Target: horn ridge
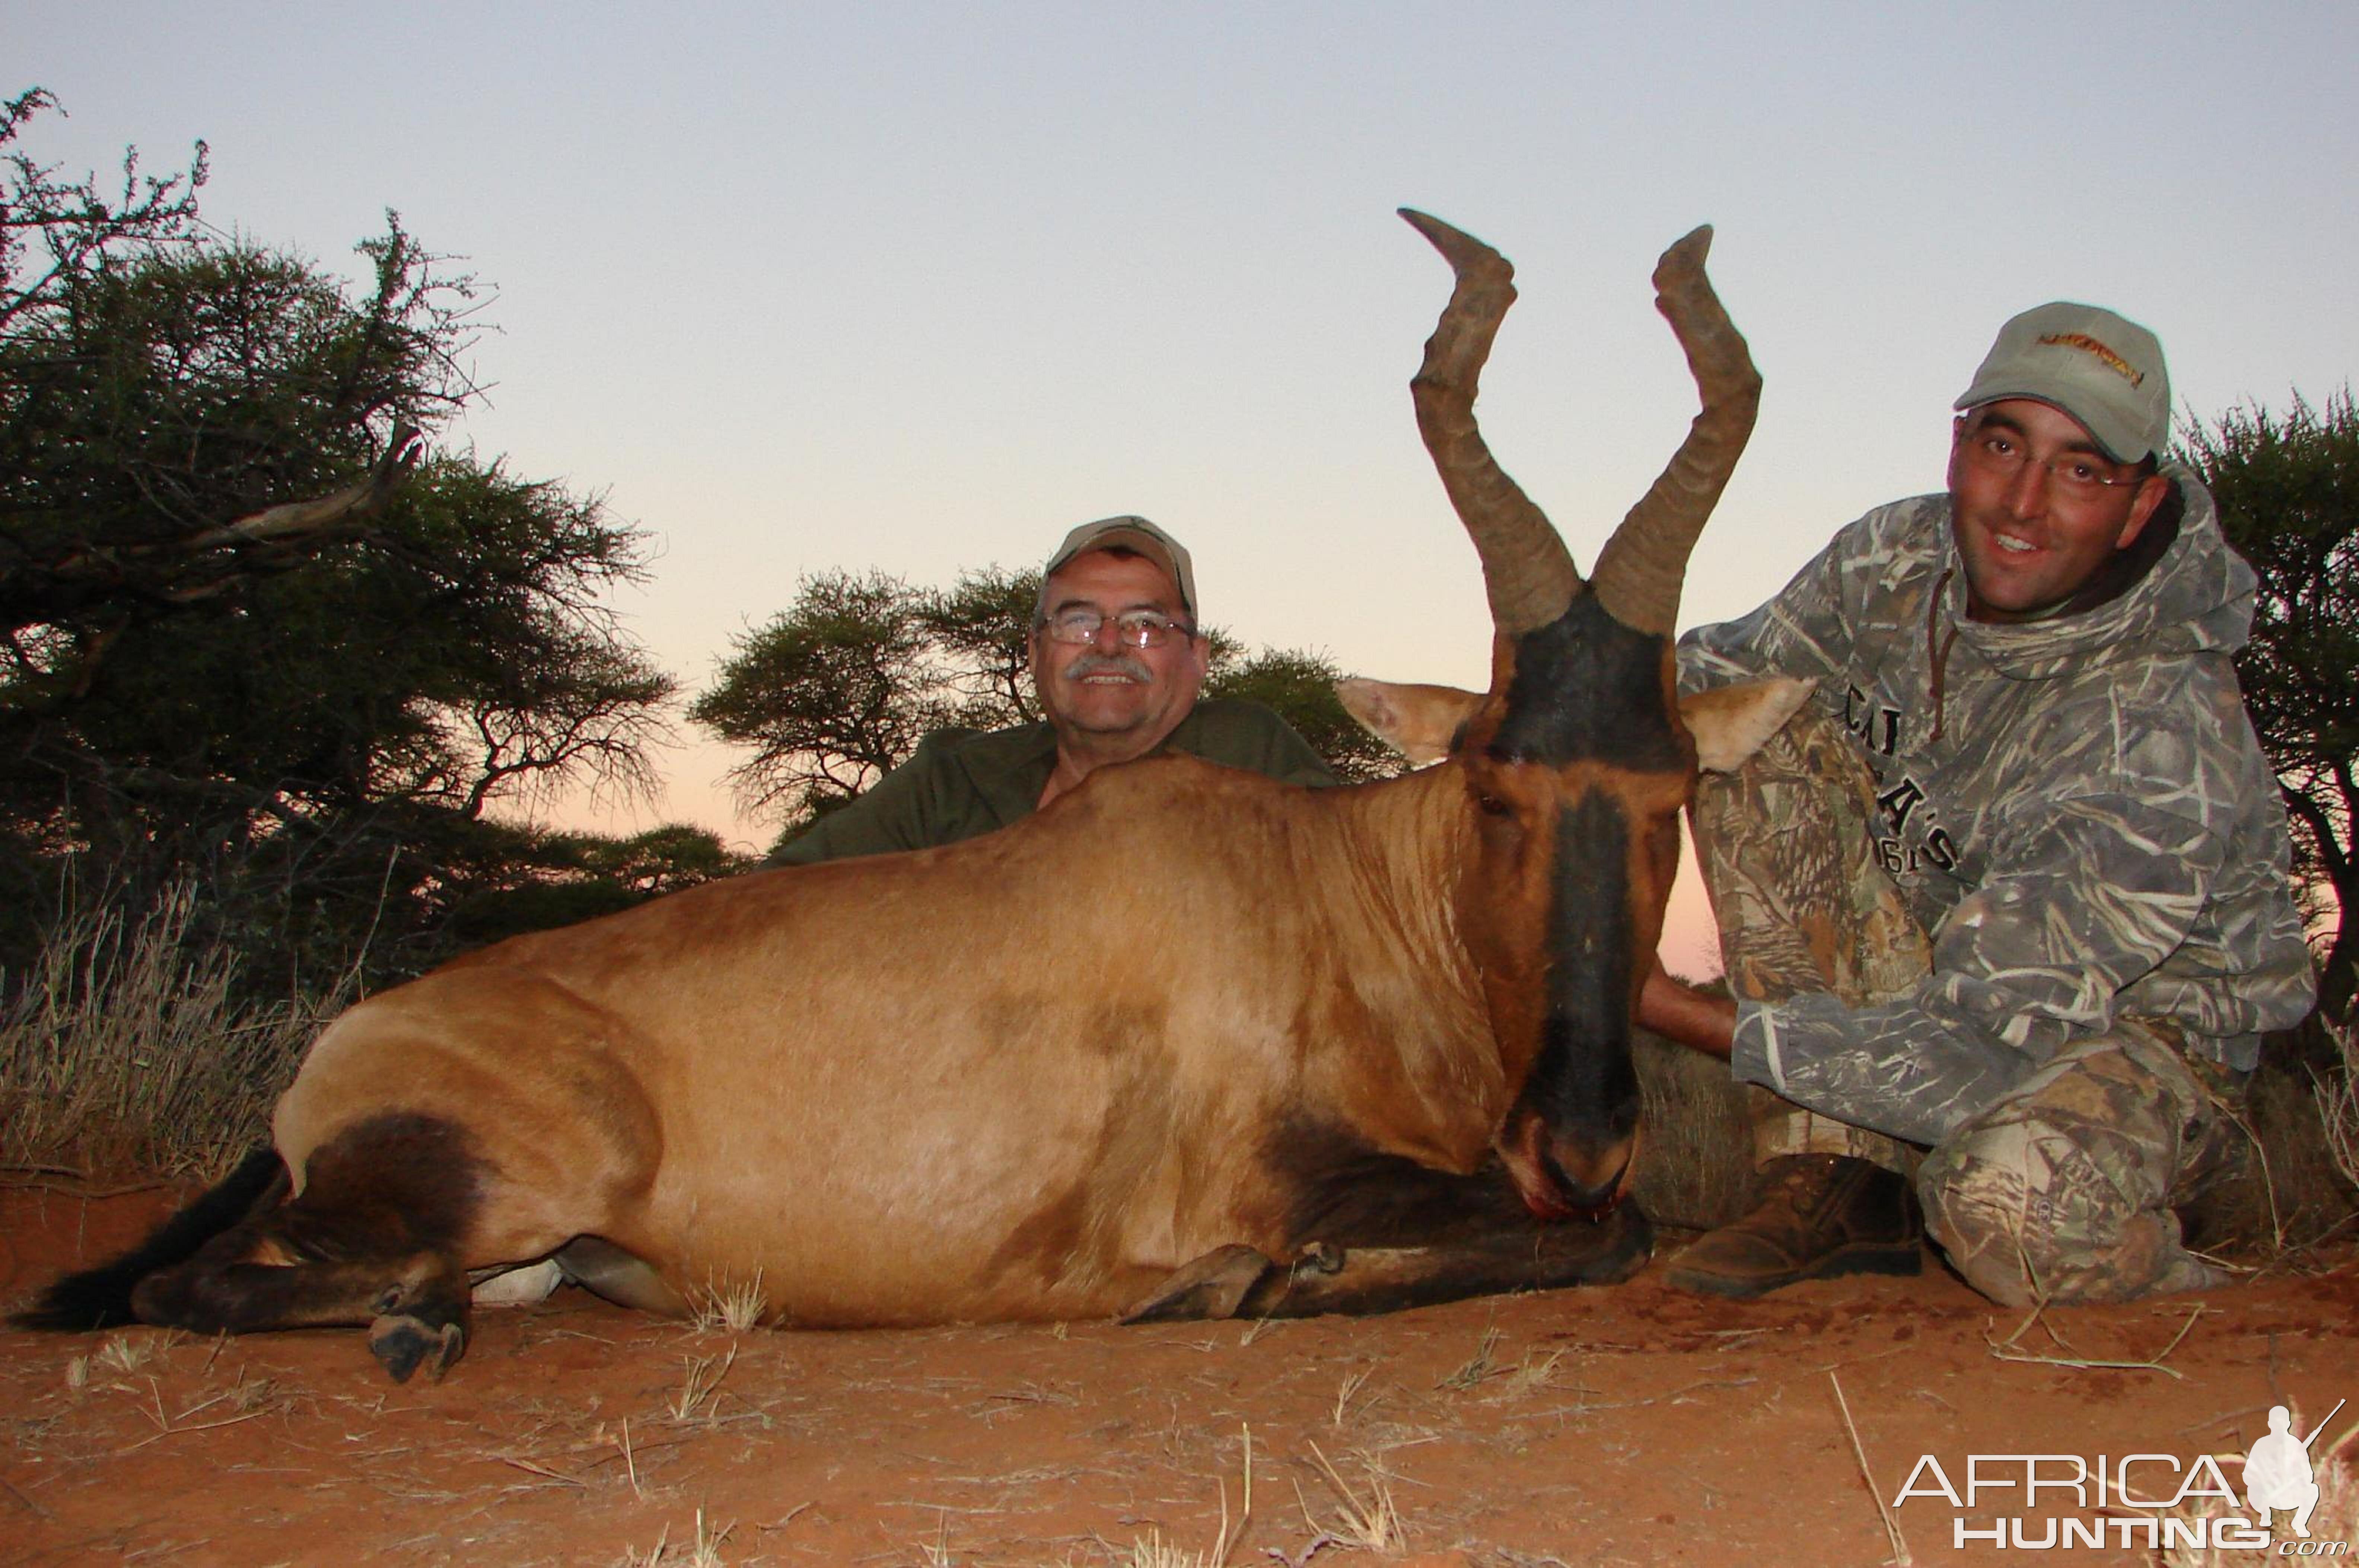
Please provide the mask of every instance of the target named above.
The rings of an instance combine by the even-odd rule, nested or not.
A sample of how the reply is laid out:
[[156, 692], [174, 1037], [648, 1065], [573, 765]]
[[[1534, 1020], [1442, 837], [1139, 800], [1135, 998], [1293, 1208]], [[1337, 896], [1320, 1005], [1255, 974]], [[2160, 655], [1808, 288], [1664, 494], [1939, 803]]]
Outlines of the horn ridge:
[[1683, 348], [1702, 405], [1672, 460], [1599, 553], [1593, 585], [1603, 608], [1635, 630], [1667, 636], [1675, 632], [1681, 585], [1692, 547], [1714, 507], [1749, 438], [1757, 413], [1762, 382], [1745, 344], [1712, 289], [1703, 266], [1713, 231], [1704, 224], [1665, 251], [1654, 274], [1658, 305]]
[[1428, 214], [1403, 207], [1399, 214], [1430, 242], [1452, 267], [1455, 283], [1410, 386], [1419, 430], [1453, 506], [1479, 552], [1495, 630], [1507, 637], [1549, 624], [1560, 616], [1584, 584], [1570, 553], [1548, 518], [1496, 462], [1481, 435], [1473, 409], [1479, 377], [1504, 315], [1516, 298], [1511, 264], [1490, 245]]

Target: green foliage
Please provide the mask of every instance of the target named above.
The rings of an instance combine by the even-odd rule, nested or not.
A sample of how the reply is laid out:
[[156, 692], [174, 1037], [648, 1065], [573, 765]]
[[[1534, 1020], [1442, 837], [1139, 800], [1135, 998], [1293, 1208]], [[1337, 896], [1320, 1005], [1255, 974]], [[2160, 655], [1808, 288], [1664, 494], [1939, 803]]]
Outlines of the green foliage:
[[197, 938], [229, 942], [249, 979], [274, 990], [340, 967], [367, 937], [376, 962], [398, 970], [440, 956], [444, 918], [474, 896], [595, 877], [488, 815], [492, 805], [574, 780], [642, 789], [673, 682], [618, 630], [603, 595], [641, 573], [642, 539], [588, 498], [450, 450], [421, 460], [419, 437], [442, 433], [477, 394], [464, 367], [481, 291], [388, 219], [386, 233], [358, 246], [364, 278], [357, 288], [307, 260], [194, 227], [203, 148], [187, 176], [143, 181], [129, 158], [119, 200], [12, 151], [17, 133], [50, 102], [36, 91], [0, 111], [0, 199], [9, 239], [0, 256], [0, 963], [29, 951], [31, 910], [64, 869], [136, 890], [198, 879]]
[[2354, 811], [2359, 806], [2359, 418], [2347, 387], [2317, 409], [2297, 394], [2282, 415], [2253, 405], [2232, 408], [2209, 426], [2182, 426], [2181, 455], [2202, 477], [2218, 500], [2224, 530], [2260, 577], [2251, 641], [2239, 660], [2239, 673], [2262, 745], [2278, 771], [2294, 829], [2297, 878], [2316, 897], [2317, 912], [2333, 931], [2322, 963], [2321, 1004], [2335, 1018], [2348, 1015], [2359, 970], [2359, 928], [2344, 916], [2359, 903], [2359, 852], [2354, 838]]
[[1206, 695], [1253, 700], [1277, 710], [1326, 761], [1339, 778], [1353, 782], [1392, 777], [1403, 769], [1402, 758], [1391, 747], [1358, 724], [1344, 708], [1334, 688], [1343, 672], [1324, 655], [1299, 649], [1266, 649], [1225, 664], [1217, 661], [1206, 686]]
[[1010, 572], [995, 566], [962, 572], [950, 590], [922, 594], [919, 615], [945, 664], [942, 679], [946, 691], [954, 694], [953, 722], [981, 731], [1037, 720], [1041, 716], [1029, 675], [1028, 629], [1039, 597], [1042, 578], [1036, 569]]
[[497, 875], [475, 877], [451, 907], [440, 934], [445, 946], [468, 950], [509, 937], [615, 913], [664, 894], [756, 868], [756, 860], [731, 851], [712, 831], [686, 824], [667, 824], [622, 839], [575, 833], [521, 833], [522, 840], [504, 859]]
[[893, 576], [834, 572], [804, 578], [789, 608], [749, 634], [738, 637], [714, 684], [692, 702], [689, 717], [732, 743], [755, 747], [754, 756], [729, 773], [745, 809], [799, 826], [854, 798], [912, 753], [925, 734], [948, 723], [962, 709], [948, 657], [926, 615], [930, 595]]

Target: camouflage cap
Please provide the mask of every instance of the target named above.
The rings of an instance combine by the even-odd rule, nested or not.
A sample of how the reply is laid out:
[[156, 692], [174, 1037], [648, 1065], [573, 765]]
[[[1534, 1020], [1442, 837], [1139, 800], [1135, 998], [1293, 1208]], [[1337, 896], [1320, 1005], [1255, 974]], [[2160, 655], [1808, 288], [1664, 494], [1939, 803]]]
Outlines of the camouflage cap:
[[1191, 560], [1186, 548], [1158, 527], [1142, 517], [1125, 515], [1085, 523], [1071, 530], [1043, 570], [1043, 583], [1074, 558], [1089, 550], [1116, 546], [1133, 549], [1165, 569], [1177, 587], [1182, 606], [1191, 618], [1198, 613]]
[[2134, 463], [2168, 452], [2170, 429], [2170, 392], [2161, 345], [2152, 332], [2109, 310], [2060, 300], [2021, 312], [2005, 324], [1969, 387], [1953, 405], [1962, 411], [2007, 398], [2028, 398], [2054, 406], [2083, 425], [2107, 454], [2118, 462]]

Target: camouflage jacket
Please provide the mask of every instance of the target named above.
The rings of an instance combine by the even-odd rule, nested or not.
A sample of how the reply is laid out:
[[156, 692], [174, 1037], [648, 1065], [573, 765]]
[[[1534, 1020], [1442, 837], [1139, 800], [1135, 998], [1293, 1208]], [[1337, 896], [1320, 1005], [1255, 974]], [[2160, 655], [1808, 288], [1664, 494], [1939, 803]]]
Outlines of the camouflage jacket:
[[1818, 702], [1853, 735], [1878, 784], [1877, 855], [1933, 942], [1932, 973], [1909, 994], [1854, 1010], [1822, 994], [1740, 1005], [1734, 1062], [1738, 1076], [1847, 1121], [1929, 1144], [2026, 1077], [2070, 1039], [2104, 1030], [2117, 1015], [2175, 1020], [2194, 1051], [2243, 1070], [2256, 1063], [2260, 1032], [2292, 1026], [2312, 1005], [2315, 983], [2289, 888], [2288, 830], [2278, 787], [2255, 736], [2230, 660], [2250, 628], [2256, 577], [2223, 538], [2210, 495], [2190, 472], [2170, 468], [2177, 490], [2148, 526], [2176, 532], [2147, 572], [2118, 596], [2081, 612], [2014, 626], [1969, 621], [1945, 494], [1884, 506], [1846, 528], [1777, 597], [1744, 619], [1691, 630], [1680, 645], [1683, 684], [1696, 688], [1771, 671], [1818, 679]]

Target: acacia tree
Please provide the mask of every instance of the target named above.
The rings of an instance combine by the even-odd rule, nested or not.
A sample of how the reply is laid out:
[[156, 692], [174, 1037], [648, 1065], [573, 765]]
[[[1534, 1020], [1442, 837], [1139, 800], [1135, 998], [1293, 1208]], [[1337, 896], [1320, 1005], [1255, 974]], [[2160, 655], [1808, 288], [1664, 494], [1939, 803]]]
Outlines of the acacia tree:
[[2348, 1017], [2359, 975], [2359, 928], [2348, 916], [2359, 903], [2359, 846], [2353, 834], [2359, 801], [2359, 419], [2347, 387], [2317, 409], [2297, 393], [2282, 415], [2253, 404], [2231, 408], [2208, 426], [2190, 421], [2180, 427], [2181, 452], [2218, 499], [2223, 529], [2259, 576], [2251, 640], [2239, 659], [2239, 674], [2260, 741], [2278, 773], [2294, 831], [2296, 879], [2310, 896], [2311, 912], [2330, 931], [2321, 964], [2321, 1006], [2332, 1018]]
[[1038, 719], [1040, 713], [1029, 674], [1028, 630], [1042, 587], [1038, 570], [1009, 572], [995, 566], [961, 572], [950, 590], [919, 594], [919, 616], [943, 659], [942, 681], [955, 702], [955, 722], [977, 729], [990, 729]]
[[[420, 938], [468, 887], [509, 876], [532, 842], [484, 821], [494, 800], [582, 776], [639, 785], [672, 683], [619, 630], [602, 595], [641, 571], [642, 539], [597, 502], [430, 445], [477, 394], [465, 366], [480, 291], [389, 219], [386, 234], [360, 246], [367, 279], [358, 290], [299, 257], [189, 232], [202, 153], [189, 177], [142, 187], [126, 161], [126, 200], [109, 201], [18, 154], [0, 164], [0, 203], [11, 226], [0, 321], [0, 903], [20, 913], [60, 865], [131, 881], [196, 873], [210, 879], [210, 914], [245, 946], [303, 947], [305, 921], [344, 953], [361, 928]], [[6, 137], [49, 101], [34, 93], [8, 106]]]
[[689, 717], [731, 743], [754, 747], [753, 755], [727, 775], [748, 812], [780, 818], [792, 832], [856, 798], [885, 773], [912, 754], [926, 732], [948, 724], [962, 705], [925, 613], [926, 594], [896, 576], [835, 571], [803, 578], [789, 607], [750, 633], [735, 637], [714, 683], [690, 703]]
[[[982, 730], [1037, 720], [1040, 713], [1028, 672], [1028, 630], [1039, 591], [1039, 574], [993, 568], [962, 572], [950, 590], [927, 589], [882, 573], [826, 572], [802, 579], [790, 607], [735, 640], [714, 681], [690, 707], [690, 718], [753, 754], [729, 774], [746, 810], [780, 820], [782, 843], [826, 812], [848, 803], [912, 755], [927, 732], [951, 724]], [[1252, 653], [1218, 627], [1205, 627], [1211, 651], [1206, 694], [1259, 701], [1281, 713], [1346, 780], [1389, 776], [1402, 766], [1397, 757], [1349, 718], [1332, 690], [1337, 670], [1321, 656], [1291, 649]]]
[[125, 153], [118, 194], [102, 191], [93, 174], [69, 180], [58, 165], [40, 165], [17, 146], [20, 130], [38, 114], [59, 110], [54, 95], [35, 86], [0, 106], [0, 332], [10, 330], [18, 315], [59, 308], [75, 283], [167, 248], [198, 241], [196, 192], [208, 180], [208, 148], [202, 140], [194, 143], [188, 169], [161, 179], [141, 174], [136, 148]]

